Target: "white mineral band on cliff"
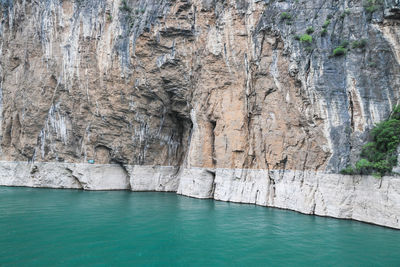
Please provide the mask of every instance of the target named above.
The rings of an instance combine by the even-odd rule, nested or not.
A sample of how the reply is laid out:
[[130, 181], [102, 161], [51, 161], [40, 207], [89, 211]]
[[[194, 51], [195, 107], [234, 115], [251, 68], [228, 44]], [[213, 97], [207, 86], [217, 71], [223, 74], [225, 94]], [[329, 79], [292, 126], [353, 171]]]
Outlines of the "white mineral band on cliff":
[[124, 166], [107, 164], [57, 163], [44, 162], [36, 163], [1, 161], [0, 166], [0, 185], [95, 190], [165, 191], [174, 192], [187, 196], [199, 198], [212, 198], [218, 200], [242, 203], [247, 203], [293, 210], [303, 213], [347, 219], [352, 219], [389, 227], [400, 229], [400, 179], [396, 177], [385, 177], [378, 179], [371, 176], [349, 176], [308, 171], [278, 171], [239, 169], [180, 168], [169, 166], [136, 166], [130, 165]]

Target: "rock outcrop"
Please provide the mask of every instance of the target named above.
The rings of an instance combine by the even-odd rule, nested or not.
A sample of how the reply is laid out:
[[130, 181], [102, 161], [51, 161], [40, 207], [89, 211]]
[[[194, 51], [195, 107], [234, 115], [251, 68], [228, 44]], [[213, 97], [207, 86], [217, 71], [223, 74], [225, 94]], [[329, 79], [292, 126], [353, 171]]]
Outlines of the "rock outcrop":
[[[362, 220], [398, 228], [400, 186], [396, 177], [375, 180], [370, 177], [349, 177], [336, 174], [342, 169], [355, 162], [372, 126], [387, 117], [394, 106], [399, 103], [400, 69], [400, 1], [306, 0], [279, 1], [275, 0], [117, 0], [48, 0], [42, 1], [0, 0], [0, 64], [1, 128], [0, 132], [2, 168], [1, 184], [96, 190], [119, 189], [170, 191], [201, 198], [211, 198], [292, 209], [306, 213]], [[345, 49], [345, 55], [332, 55], [338, 45]]]

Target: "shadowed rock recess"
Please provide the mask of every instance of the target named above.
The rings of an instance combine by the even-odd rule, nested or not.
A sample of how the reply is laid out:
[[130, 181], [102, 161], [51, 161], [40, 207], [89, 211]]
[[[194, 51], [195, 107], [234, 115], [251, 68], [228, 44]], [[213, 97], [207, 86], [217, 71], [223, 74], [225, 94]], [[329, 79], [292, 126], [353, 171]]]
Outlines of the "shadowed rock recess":
[[[170, 191], [189, 196], [255, 204], [294, 210], [304, 213], [358, 220], [400, 229], [400, 179], [396, 177], [345, 176], [338, 174], [340, 170], [357, 161], [362, 145], [368, 141], [369, 131], [374, 124], [387, 118], [400, 97], [400, 1], [387, 0], [370, 7], [362, 0], [227, 0], [78, 0], [46, 0], [40, 1], [0, 0], [0, 50], [1, 144], [0, 185], [83, 189], [96, 190]], [[345, 50], [344, 55], [333, 55], [333, 50], [341, 45]], [[307, 41], [301, 37], [307, 32], [313, 39]]]

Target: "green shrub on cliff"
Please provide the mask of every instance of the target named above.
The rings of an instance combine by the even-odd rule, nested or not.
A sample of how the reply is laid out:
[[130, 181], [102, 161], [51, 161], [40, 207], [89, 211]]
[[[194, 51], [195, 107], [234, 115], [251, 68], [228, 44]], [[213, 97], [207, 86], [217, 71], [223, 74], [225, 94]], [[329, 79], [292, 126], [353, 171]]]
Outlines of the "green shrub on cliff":
[[127, 1], [125, 0], [124, 0], [121, 2], [121, 6], [119, 8], [121, 11], [130, 13], [132, 10], [128, 5]]
[[307, 43], [312, 43], [312, 36], [311, 36], [307, 34], [304, 34], [300, 36], [300, 42]]
[[307, 34], [312, 34], [314, 32], [314, 28], [311, 26], [307, 28], [306, 31]]
[[340, 46], [344, 48], [347, 48], [349, 44], [349, 41], [345, 40], [344, 40], [340, 43], [339, 47]]
[[372, 13], [376, 11], [382, 6], [383, 2], [383, 0], [364, 0], [364, 1], [363, 5], [365, 10], [369, 13]]
[[371, 141], [362, 147], [361, 158], [356, 164], [354, 168], [350, 166], [340, 172], [343, 174], [371, 174], [377, 177], [389, 174], [392, 174], [392, 170], [397, 164], [397, 149], [400, 144], [400, 106], [396, 106], [393, 110], [391, 116], [386, 120], [379, 123], [372, 129], [370, 135]]
[[365, 39], [360, 39], [362, 40], [357, 40], [352, 42], [352, 47], [353, 49], [358, 48], [365, 48], [367, 44], [368, 41]]
[[346, 168], [341, 170], [340, 173], [346, 175], [351, 175], [355, 174], [355, 171], [353, 167], [351, 166], [347, 166]]
[[322, 27], [323, 28], [325, 29], [330, 25], [331, 21], [330, 19], [327, 19], [324, 23]]
[[286, 12], [282, 12], [280, 16], [281, 20], [290, 20], [292, 17], [290, 13]]
[[347, 50], [346, 48], [342, 46], [337, 46], [339, 47], [336, 47], [333, 51], [332, 55], [335, 56], [340, 56], [345, 55], [347, 54]]

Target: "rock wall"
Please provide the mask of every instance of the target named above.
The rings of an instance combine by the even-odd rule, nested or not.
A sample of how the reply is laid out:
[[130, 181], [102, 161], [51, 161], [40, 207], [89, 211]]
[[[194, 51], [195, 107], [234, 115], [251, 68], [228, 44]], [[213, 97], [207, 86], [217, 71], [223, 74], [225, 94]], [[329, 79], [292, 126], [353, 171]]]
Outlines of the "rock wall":
[[[345, 194], [360, 177], [343, 177], [336, 174], [349, 164], [355, 162], [372, 126], [388, 116], [393, 106], [399, 103], [400, 67], [400, 2], [395, 0], [378, 1], [372, 7], [362, 0], [231, 0], [227, 1], [217, 0], [46, 0], [42, 1], [0, 0], [0, 90], [1, 102], [0, 159], [11, 164], [3, 170], [19, 178], [23, 171], [16, 162], [29, 162], [33, 167], [44, 162], [47, 175], [41, 176], [29, 168], [23, 176], [31, 179], [3, 178], [2, 184], [97, 189], [120, 189], [173, 191], [201, 198], [212, 197], [219, 199], [283, 207], [316, 214], [359, 219], [356, 215], [320, 211], [317, 196], [302, 193], [293, 177], [303, 176], [313, 180], [311, 188], [318, 188], [325, 183]], [[260, 180], [282, 173], [286, 186], [296, 200], [286, 199], [287, 191], [280, 191], [275, 198], [271, 194], [271, 182], [262, 182], [256, 194], [234, 178], [238, 170], [248, 170], [243, 181]], [[347, 43], [348, 52], [341, 56], [333, 56], [333, 49]], [[109, 173], [87, 165], [88, 161], [103, 164]], [[301, 41], [300, 36], [307, 32], [312, 38], [311, 42]], [[131, 181], [132, 173], [139, 173], [138, 178]], [[365, 178], [372, 185], [381, 182]], [[238, 196], [240, 190], [248, 193]], [[57, 184], [53, 176], [61, 179]], [[386, 224], [374, 219], [375, 223]]]
[[[356, 159], [360, 148], [373, 124], [387, 117], [399, 97], [399, 21], [396, 16], [399, 7], [397, 1], [387, 1], [372, 13], [367, 12], [362, 1], [204, 1], [197, 0], [165, 1], [117, 1], [95, 0], [65, 1], [54, 0], [38, 1], [3, 1], [1, 5], [1, 71], [0, 80], [2, 96], [1, 157], [5, 160], [84, 162], [91, 159], [98, 163], [202, 167], [308, 170], [337, 172]], [[344, 41], [352, 42], [366, 39], [365, 48], [350, 48], [346, 56], [332, 57], [332, 50]], [[309, 27], [313, 27], [313, 41], [309, 44], [297, 40], [296, 35], [304, 34]]]

